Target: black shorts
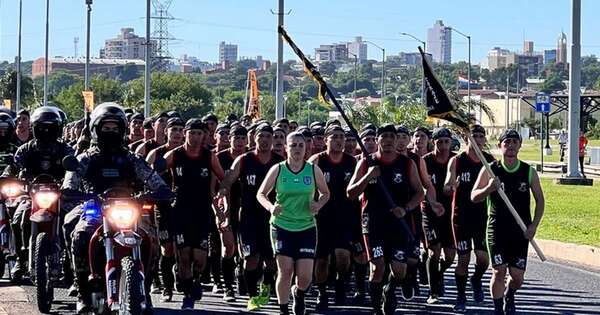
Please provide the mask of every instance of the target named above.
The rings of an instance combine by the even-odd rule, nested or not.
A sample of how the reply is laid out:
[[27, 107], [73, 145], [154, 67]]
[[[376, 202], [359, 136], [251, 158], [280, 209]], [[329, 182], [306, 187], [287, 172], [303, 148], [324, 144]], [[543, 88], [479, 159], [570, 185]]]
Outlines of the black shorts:
[[366, 248], [368, 260], [370, 261], [381, 258], [384, 258], [386, 262], [395, 261], [405, 263], [408, 257], [412, 255], [413, 250], [406, 236], [402, 234], [403, 229], [398, 218], [397, 218], [390, 213], [383, 218], [379, 218], [371, 220], [368, 213], [363, 213], [362, 218], [364, 243]]
[[487, 251], [486, 240], [487, 215], [483, 214], [475, 215], [466, 210], [460, 216], [453, 215], [453, 230], [454, 244], [459, 255], [469, 254], [472, 250], [483, 251]]
[[335, 252], [335, 249], [342, 249], [350, 251], [353, 249], [353, 235], [352, 226], [343, 218], [335, 218], [331, 217], [317, 216], [317, 237], [316, 258], [326, 258]]
[[317, 231], [315, 227], [304, 230], [295, 232], [289, 231], [273, 225], [271, 227], [271, 241], [275, 255], [280, 255], [290, 257], [295, 260], [304, 259], [314, 259], [315, 257], [317, 242]]
[[[495, 267], [505, 265], [519, 269], [524, 270], [526, 269], [528, 254], [529, 241], [522, 236], [522, 232], [511, 229], [496, 229], [488, 228], [487, 233], [487, 246], [489, 253], [492, 266]], [[500, 236], [493, 230], [502, 231]]]
[[352, 209], [350, 222], [352, 234], [352, 254], [355, 256], [362, 256], [365, 252], [365, 245], [362, 231], [362, 227], [361, 222], [362, 222], [360, 206], [359, 208], [358, 204], [356, 209]]
[[441, 245], [442, 248], [454, 248], [454, 238], [452, 232], [452, 226], [450, 208], [448, 208], [441, 217], [436, 216], [427, 204], [425, 211], [422, 213], [422, 221], [425, 245], [428, 248], [435, 245]]
[[263, 259], [271, 259], [274, 257], [270, 239], [271, 239], [270, 234], [269, 215], [259, 213], [258, 211], [246, 212], [242, 209], [238, 231], [238, 236], [239, 250], [242, 257], [248, 257], [258, 255]]
[[171, 219], [172, 224], [173, 238], [178, 249], [189, 247], [196, 249], [208, 250], [209, 242], [209, 237], [211, 230], [211, 220], [210, 213], [211, 209], [209, 205], [207, 210], [195, 206], [189, 209], [183, 209], [179, 206], [175, 205], [173, 208]]
[[173, 229], [171, 219], [171, 217], [173, 210], [172, 206], [166, 202], [162, 202], [157, 205], [156, 219], [158, 230], [158, 236], [160, 244], [163, 245], [173, 242]]

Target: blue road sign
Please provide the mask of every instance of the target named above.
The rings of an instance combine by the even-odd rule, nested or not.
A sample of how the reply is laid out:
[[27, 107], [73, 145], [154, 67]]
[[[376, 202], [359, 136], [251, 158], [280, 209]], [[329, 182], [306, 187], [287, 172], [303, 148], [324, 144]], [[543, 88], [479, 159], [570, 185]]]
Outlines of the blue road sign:
[[551, 112], [550, 111], [550, 96], [545, 93], [541, 92], [536, 94], [536, 101], [535, 108], [536, 112], [547, 113]]

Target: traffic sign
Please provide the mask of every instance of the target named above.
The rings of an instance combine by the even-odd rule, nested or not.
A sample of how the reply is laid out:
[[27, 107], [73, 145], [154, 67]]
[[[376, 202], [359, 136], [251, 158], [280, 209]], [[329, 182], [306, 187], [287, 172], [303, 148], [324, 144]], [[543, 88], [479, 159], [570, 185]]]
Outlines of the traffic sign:
[[535, 108], [536, 112], [547, 113], [551, 112], [550, 111], [550, 96], [545, 93], [541, 92], [540, 92], [536, 94], [536, 101]]

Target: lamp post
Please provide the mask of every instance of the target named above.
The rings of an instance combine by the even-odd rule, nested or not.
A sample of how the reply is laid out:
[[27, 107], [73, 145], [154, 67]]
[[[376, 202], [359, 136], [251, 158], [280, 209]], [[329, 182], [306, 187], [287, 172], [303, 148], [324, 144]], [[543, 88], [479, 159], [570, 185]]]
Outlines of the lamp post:
[[452, 27], [451, 29], [460, 35], [468, 39], [468, 72], [467, 74], [468, 78], [467, 88], [468, 90], [468, 109], [470, 114], [472, 109], [471, 100], [471, 91], [470, 87], [471, 79], [471, 36], [467, 35]]
[[46, 0], [46, 18], [45, 41], [45, 57], [44, 70], [43, 93], [43, 105], [46, 106], [48, 101], [48, 61], [49, 63], [48, 56], [49, 34], [49, 0]]
[[21, 41], [22, 19], [22, 0], [19, 0], [19, 11], [18, 34], [18, 43], [17, 52], [16, 69], [17, 73], [16, 92], [16, 99], [15, 110], [17, 113], [20, 109], [21, 99]]
[[92, 8], [91, 6], [93, 2], [93, 0], [85, 0], [85, 4], [87, 5], [86, 32], [86, 55], [84, 75], [84, 85], [85, 91], [89, 91], [89, 73], [90, 51], [90, 34], [91, 14]]
[[349, 52], [349, 54], [353, 56], [355, 60], [354, 61], [354, 88], [353, 92], [354, 104], [356, 104], [356, 98], [357, 80], [357, 69], [358, 59], [356, 54], [352, 53]]
[[[427, 52], [426, 47], [426, 42], [421, 40], [413, 35], [408, 33], [403, 32], [399, 34], [401, 35], [410, 37], [416, 41], [421, 43], [423, 46], [423, 50], [425, 54]], [[425, 93], [426, 90], [425, 85], [425, 81], [424, 74], [423, 72], [422, 85], [422, 100], [423, 104], [426, 104], [426, 100]]]
[[150, 95], [151, 75], [151, 43], [150, 34], [151, 4], [151, 0], [146, 0], [146, 32], [145, 55], [144, 94], [144, 113], [145, 117], [149, 117], [151, 113]]
[[382, 68], [381, 87], [381, 104], [383, 104], [383, 99], [385, 96], [385, 49], [374, 43], [370, 41], [366, 40], [363, 42], [369, 43], [380, 49], [382, 52]]

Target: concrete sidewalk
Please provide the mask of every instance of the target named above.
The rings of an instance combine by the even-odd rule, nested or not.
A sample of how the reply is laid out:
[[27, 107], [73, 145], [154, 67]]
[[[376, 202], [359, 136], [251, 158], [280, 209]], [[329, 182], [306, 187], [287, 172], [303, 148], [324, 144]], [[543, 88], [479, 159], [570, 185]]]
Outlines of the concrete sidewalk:
[[[600, 249], [592, 246], [560, 242], [561, 241], [536, 239], [539, 246], [548, 259], [555, 260], [560, 260], [600, 271]], [[530, 253], [535, 253], [531, 245], [529, 249]]]

